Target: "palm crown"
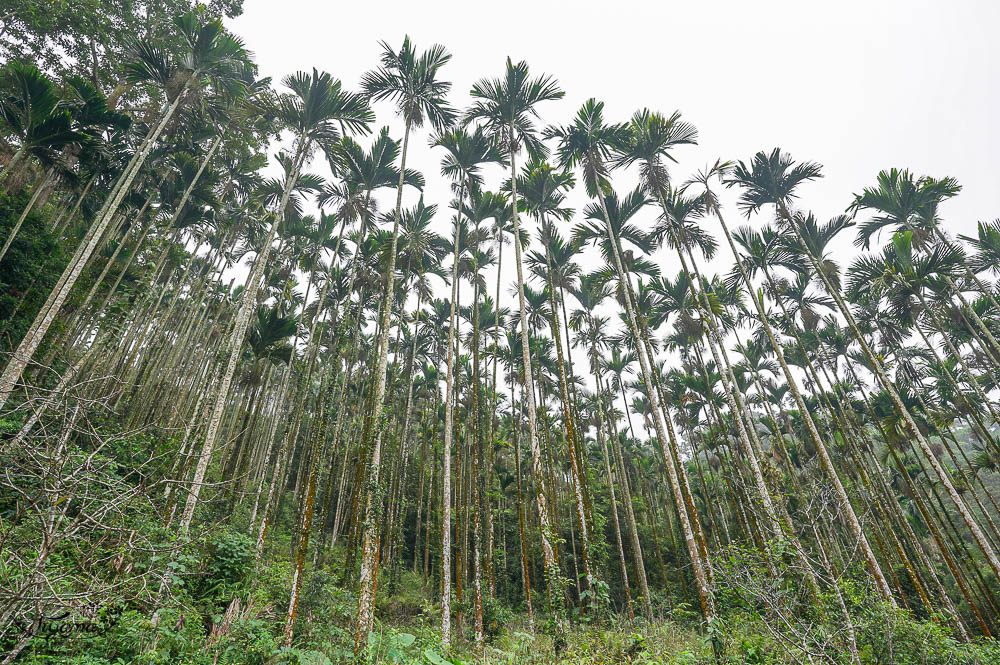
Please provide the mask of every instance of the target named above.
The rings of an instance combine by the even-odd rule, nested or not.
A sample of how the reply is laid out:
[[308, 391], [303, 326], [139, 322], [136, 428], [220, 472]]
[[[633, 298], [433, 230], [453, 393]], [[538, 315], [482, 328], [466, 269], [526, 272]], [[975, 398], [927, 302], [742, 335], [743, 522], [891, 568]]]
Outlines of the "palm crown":
[[535, 161], [525, 165], [518, 179], [517, 189], [521, 200], [519, 204], [521, 209], [538, 219], [549, 221], [553, 218], [565, 221], [572, 219], [574, 211], [570, 208], [564, 207], [565, 192], [572, 188], [575, 181], [572, 173], [558, 170], [548, 163]]
[[561, 167], [569, 169], [579, 166], [583, 173], [583, 179], [588, 195], [594, 197], [610, 193], [611, 189], [609, 180], [610, 168], [609, 163], [616, 149], [624, 144], [628, 135], [627, 125], [621, 124], [605, 124], [603, 116], [604, 103], [591, 98], [585, 102], [570, 125], [563, 127], [549, 127], [544, 134], [548, 138], [558, 139], [558, 163]]
[[527, 62], [521, 61], [515, 65], [508, 56], [505, 73], [502, 78], [482, 79], [475, 84], [470, 93], [474, 100], [464, 119], [465, 123], [476, 122], [510, 154], [516, 153], [522, 146], [526, 148], [532, 158], [542, 158], [546, 152], [544, 145], [537, 136], [534, 121], [539, 117], [536, 107], [541, 102], [560, 99], [565, 95], [553, 77], [544, 74], [530, 79]]
[[724, 181], [727, 186], [740, 186], [742, 190], [738, 203], [739, 208], [748, 216], [769, 204], [785, 204], [793, 198], [796, 187], [803, 182], [821, 177], [821, 166], [812, 162], [795, 163], [791, 156], [775, 147], [771, 152], [767, 153], [762, 151], [755, 154], [749, 164], [740, 161], [732, 169], [729, 175]]
[[151, 82], [164, 89], [169, 101], [173, 100], [191, 85], [199, 86], [211, 82], [224, 86], [226, 82], [242, 78], [246, 69], [252, 67], [249, 54], [240, 40], [226, 31], [219, 19], [204, 21], [194, 11], [173, 18], [173, 26], [184, 46], [179, 54], [172, 56], [157, 44], [135, 36], [129, 40], [127, 51], [131, 58], [126, 65], [126, 78], [130, 83]]
[[45, 162], [53, 161], [57, 152], [67, 144], [82, 142], [87, 138], [73, 129], [73, 118], [68, 108], [60, 99], [55, 85], [34, 66], [13, 62], [4, 67], [13, 80], [12, 92], [0, 99], [0, 118], [17, 137], [20, 142], [16, 155], [7, 165], [0, 177], [8, 171], [27, 153]]
[[675, 160], [671, 153], [672, 148], [681, 145], [697, 143], [697, 129], [691, 124], [680, 119], [681, 113], [676, 111], [668, 117], [646, 109], [642, 109], [633, 115], [624, 134], [624, 140], [618, 145], [615, 160], [618, 165], [627, 166], [638, 162], [640, 169], [640, 180], [650, 195], [659, 195], [666, 191], [670, 183], [666, 162]]
[[900, 227], [904, 230], [913, 230], [923, 222], [935, 223], [934, 217], [939, 203], [958, 194], [961, 189], [956, 180], [950, 177], [939, 179], [928, 177], [915, 178], [910, 171], [893, 168], [878, 174], [876, 187], [866, 188], [856, 197], [849, 210], [873, 209], [878, 214], [859, 226], [855, 244], [868, 250], [872, 238], [879, 230], [892, 226]]
[[389, 100], [395, 104], [398, 112], [410, 126], [421, 127], [426, 119], [436, 129], [440, 131], [454, 123], [456, 115], [446, 98], [452, 84], [438, 79], [441, 68], [452, 58], [442, 45], [434, 45], [418, 56], [410, 38], [406, 36], [399, 51], [395, 51], [385, 42], [381, 43], [383, 50], [380, 67], [365, 74], [362, 79], [362, 88], [371, 100]]
[[451, 128], [432, 137], [431, 144], [445, 149], [446, 153], [441, 165], [441, 173], [456, 182], [467, 186], [481, 182], [481, 166], [490, 163], [505, 164], [505, 161], [494, 140], [485, 133], [481, 126], [470, 132], [465, 128]]
[[311, 73], [301, 72], [285, 77], [282, 82], [294, 93], [278, 98], [274, 109], [277, 119], [295, 133], [305, 145], [316, 143], [332, 154], [340, 137], [339, 127], [343, 126], [357, 133], [367, 133], [369, 123], [374, 120], [374, 115], [362, 94], [343, 91], [341, 82], [325, 72], [320, 72], [314, 68]]
[[[383, 127], [368, 151], [350, 137], [344, 137], [333, 147], [328, 156], [332, 170], [341, 177], [342, 182], [326, 188], [317, 201], [321, 205], [334, 200], [351, 219], [361, 218], [368, 222], [373, 216], [371, 193], [378, 189], [397, 185], [401, 174], [396, 163], [400, 155], [400, 141], [390, 138], [388, 127]], [[407, 168], [402, 176], [404, 184], [422, 190], [424, 186], [424, 178], [418, 171]]]

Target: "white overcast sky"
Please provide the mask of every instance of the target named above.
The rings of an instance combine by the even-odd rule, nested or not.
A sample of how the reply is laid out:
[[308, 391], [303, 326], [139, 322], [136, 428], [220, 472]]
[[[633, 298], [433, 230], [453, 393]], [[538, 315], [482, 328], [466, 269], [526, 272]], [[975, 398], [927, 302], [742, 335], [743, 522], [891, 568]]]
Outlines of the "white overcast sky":
[[[977, 221], [1000, 217], [998, 177], [1000, 98], [1000, 3], [974, 0], [926, 1], [843, 0], [833, 3], [782, 1], [598, 2], [345, 2], [246, 0], [244, 14], [229, 24], [254, 53], [262, 74], [279, 79], [290, 72], [318, 67], [341, 79], [348, 88], [357, 89], [362, 73], [378, 65], [381, 39], [397, 48], [407, 33], [420, 49], [440, 42], [454, 55], [442, 75], [453, 83], [453, 105], [466, 107], [471, 85], [480, 78], [499, 76], [507, 56], [528, 62], [533, 74], [553, 74], [566, 92], [565, 99], [538, 107], [545, 123], [564, 124], [589, 96], [606, 102], [606, 119], [621, 122], [642, 106], [667, 113], [678, 110], [699, 129], [700, 145], [678, 149], [674, 178], [680, 181], [717, 158], [746, 160], [757, 151], [779, 146], [798, 159], [821, 162], [826, 177], [801, 188], [800, 206], [814, 211], [821, 220], [845, 211], [854, 193], [873, 183], [878, 170], [895, 166], [934, 176], [954, 175], [965, 189], [941, 211], [951, 233], [973, 233]], [[409, 165], [427, 176], [426, 201], [440, 204], [438, 232], [448, 234], [448, 183], [439, 176], [440, 154], [427, 147], [426, 129], [412, 137]], [[388, 124], [399, 139], [402, 130], [389, 105], [379, 105], [377, 127]], [[664, 273], [672, 276], [680, 269], [665, 251], [655, 256]], [[854, 251], [845, 232], [838, 258], [844, 267]], [[636, 181], [627, 174], [614, 178], [618, 189], [626, 192]], [[723, 254], [713, 265], [716, 271], [729, 271], [729, 257]], [[731, 225], [744, 222], [731, 204], [727, 212]], [[570, 201], [579, 210], [587, 199], [580, 191]], [[499, 187], [499, 174], [486, 182], [487, 187]], [[314, 170], [326, 176], [325, 165], [317, 163]], [[408, 192], [407, 204], [415, 203], [416, 193]]]

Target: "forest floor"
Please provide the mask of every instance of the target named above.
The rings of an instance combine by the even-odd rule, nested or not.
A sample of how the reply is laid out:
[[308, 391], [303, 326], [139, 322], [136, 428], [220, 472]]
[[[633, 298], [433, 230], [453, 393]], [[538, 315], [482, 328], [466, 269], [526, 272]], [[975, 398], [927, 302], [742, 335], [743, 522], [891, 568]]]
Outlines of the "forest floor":
[[399, 631], [385, 633], [374, 641], [378, 646], [373, 652], [376, 662], [427, 663], [438, 665], [442, 662], [469, 664], [473, 662], [546, 665], [559, 663], [600, 664], [635, 663], [690, 664], [711, 662], [711, 647], [698, 633], [671, 622], [620, 622], [611, 624], [588, 626], [563, 626], [555, 636], [541, 630], [530, 633], [525, 616], [518, 616], [500, 635], [490, 638], [480, 652], [470, 640], [464, 640], [449, 652], [449, 658], [439, 661], [439, 632], [433, 634], [430, 646], [422, 648], [415, 638], [413, 648], [402, 650], [394, 647], [400, 640], [401, 635], [415, 635], [423, 632], [420, 626], [399, 626]]

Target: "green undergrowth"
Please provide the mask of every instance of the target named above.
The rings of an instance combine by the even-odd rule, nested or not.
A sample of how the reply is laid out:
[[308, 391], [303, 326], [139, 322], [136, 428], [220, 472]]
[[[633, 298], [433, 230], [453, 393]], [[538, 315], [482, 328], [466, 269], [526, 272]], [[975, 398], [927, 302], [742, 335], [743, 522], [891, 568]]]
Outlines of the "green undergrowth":
[[[683, 608], [654, 621], [628, 620], [611, 614], [590, 624], [537, 615], [532, 627], [525, 612], [486, 605], [487, 639], [481, 651], [472, 640], [471, 615], [453, 618], [453, 646], [443, 650], [440, 644], [440, 608], [434, 597], [436, 584], [410, 572], [384, 578], [384, 592], [378, 599], [376, 628], [357, 659], [354, 653], [352, 622], [358, 598], [338, 584], [338, 566], [328, 565], [312, 570], [305, 580], [292, 649], [282, 647], [281, 638], [290, 569], [287, 560], [278, 557], [255, 569], [250, 539], [225, 530], [177, 558], [174, 600], [153, 617], [140, 607], [110, 607], [85, 621], [78, 617], [77, 631], [50, 630], [21, 657], [25, 664], [118, 665], [133, 663], [148, 665], [326, 665], [357, 662], [385, 664], [461, 665], [474, 663], [517, 664], [755, 665], [805, 663], [848, 664], [849, 654], [835, 652], [807, 653], [791, 644], [779, 625], [766, 623], [758, 613], [733, 611], [705, 630], [693, 613]], [[856, 618], [859, 659], [865, 665], [990, 665], [1000, 662], [1000, 648], [995, 641], [960, 644], [943, 625], [911, 618], [906, 612], [875, 606]]]
[[[843, 649], [845, 634], [834, 599], [823, 596], [810, 616], [798, 616], [797, 588], [768, 588], [770, 602], [762, 603], [733, 586], [717, 588], [718, 619], [706, 627], [698, 611], [675, 593], [660, 589], [652, 598], [655, 620], [629, 619], [604, 596], [597, 598], [597, 610], [585, 615], [543, 612], [544, 594], [535, 594], [533, 622], [524, 607], [484, 598], [485, 641], [480, 649], [474, 642], [470, 589], [452, 599], [452, 647], [442, 649], [439, 583], [435, 570], [428, 578], [407, 569], [380, 570], [375, 629], [356, 655], [353, 623], [358, 604], [342, 541], [307, 559], [291, 648], [282, 643], [293, 568], [290, 501], [279, 506], [279, 517], [258, 562], [254, 538], [249, 536], [247, 506], [225, 511], [220, 507], [203, 506], [201, 518], [219, 525], [184, 543], [142, 510], [129, 515], [127, 523], [160, 549], [136, 549], [122, 555], [130, 571], [109, 579], [105, 600], [47, 620], [16, 662], [31, 665], [328, 665], [343, 663], [453, 665], [484, 663], [519, 665], [593, 664], [678, 665], [853, 665], [995, 665], [1000, 663], [1000, 644], [989, 639], [963, 644], [942, 617], [920, 618], [876, 602], [868, 591], [845, 578], [840, 582], [857, 641], [857, 662]], [[80, 563], [70, 549], [51, 559], [51, 577], [71, 586]], [[720, 561], [717, 575], [725, 576], [729, 564], [752, 568], [758, 563], [734, 556]], [[109, 448], [111, 458], [127, 454], [127, 447]]]

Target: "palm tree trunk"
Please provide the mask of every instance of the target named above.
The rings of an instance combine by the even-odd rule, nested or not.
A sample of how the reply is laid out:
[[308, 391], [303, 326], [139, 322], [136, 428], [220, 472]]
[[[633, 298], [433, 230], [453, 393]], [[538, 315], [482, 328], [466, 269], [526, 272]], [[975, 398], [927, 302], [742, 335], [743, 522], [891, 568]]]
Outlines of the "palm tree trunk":
[[52, 167], [46, 171], [44, 176], [41, 181], [36, 185], [32, 195], [7, 238], [2, 248], [0, 248], [0, 263], [2, 261], [12, 243], [16, 237], [23, 223], [34, 207], [42, 192], [50, 180], [52, 175]]
[[962, 519], [984, 554], [990, 567], [996, 576], [1000, 578], [1000, 559], [987, 540], [975, 519], [948, 475], [931, 450], [886, 372], [884, 367], [871, 348], [861, 332], [853, 315], [837, 289], [833, 285], [804, 240], [799, 226], [783, 202], [778, 202], [779, 212], [795, 233], [802, 250], [809, 260], [814, 272], [820, 276], [828, 293], [834, 300], [882, 386], [886, 391], [899, 415], [903, 418], [907, 430], [915, 441], [951, 500]]
[[[551, 252], [546, 242], [545, 251], [550, 301], [550, 323], [556, 350], [559, 386], [570, 461], [574, 502], [580, 532], [581, 550], [586, 585], [586, 590], [592, 591], [594, 577], [591, 566], [589, 548], [590, 536], [582, 492], [583, 474], [580, 469], [577, 451], [579, 444], [576, 431], [574, 414], [572, 413], [560, 327], [556, 289], [552, 276]], [[597, 601], [591, 593], [591, 604]]]
[[355, 651], [358, 655], [365, 646], [374, 621], [374, 610], [376, 582], [377, 529], [377, 519], [381, 504], [378, 481], [381, 463], [381, 440], [386, 418], [383, 403], [385, 396], [390, 319], [395, 291], [395, 269], [408, 143], [412, 121], [407, 117], [403, 139], [392, 236], [386, 273], [386, 284], [380, 312], [380, 333], [378, 341], [376, 367], [366, 419], [367, 423], [361, 441], [371, 440], [371, 451], [366, 488], [365, 518], [362, 551], [362, 558], [359, 582], [359, 600], [355, 641]]
[[0, 169], [0, 183], [3, 182], [8, 174], [13, 168], [24, 156], [24, 148], [22, 147], [15, 152], [11, 159], [1, 171]]
[[100, 243], [107, 227], [117, 212], [118, 208], [142, 165], [183, 99], [189, 82], [183, 88], [161, 117], [160, 122], [151, 128], [143, 143], [126, 168], [91, 228], [88, 235], [80, 245], [37, 315], [31, 327], [14, 352], [0, 377], [0, 409], [4, 406], [55, 318], [90, 258]]
[[61, 219], [55, 220], [52, 227], [52, 231], [57, 235], [61, 235], [65, 229], [69, 227], [76, 215], [82, 203], [86, 198], [92, 186], [100, 173], [96, 173], [90, 177], [81, 193], [76, 199], [73, 206], [67, 214]]
[[[531, 582], [527, 544], [527, 532], [525, 522], [524, 500], [522, 484], [520, 443], [521, 421], [523, 417], [523, 409], [524, 397], [522, 389], [522, 402], [519, 411], [519, 417], [513, 417], [516, 479], [517, 487], [517, 507], [518, 511], [520, 555], [522, 578], [522, 585], [528, 613], [529, 632], [534, 633], [534, 619], [531, 594]], [[512, 377], [511, 384], [511, 393], [512, 417], [514, 412], [515, 383]]]
[[317, 411], [321, 414], [320, 421], [314, 429], [309, 452], [308, 472], [303, 501], [301, 522], [299, 526], [299, 541], [296, 549], [295, 566], [292, 579], [290, 599], [285, 621], [283, 646], [287, 648], [291, 646], [295, 621], [302, 583], [304, 563], [309, 541], [315, 502], [317, 468], [321, 445], [325, 437], [327, 419], [326, 398], [327, 387], [324, 379], [317, 402]]
[[[503, 252], [503, 235], [502, 222], [497, 220], [497, 241], [498, 249], [497, 276], [494, 301], [497, 312], [494, 322], [493, 333], [493, 360], [491, 385], [492, 391], [492, 401], [489, 420], [490, 426], [491, 455], [495, 459], [492, 444], [495, 439], [495, 434], [499, 419], [499, 414], [497, 406], [499, 394], [497, 375], [499, 360], [499, 345], [500, 323], [499, 310]], [[494, 560], [495, 549], [494, 544], [493, 509], [491, 504], [487, 509], [487, 518], [489, 533], [489, 539], [488, 562], [490, 574], [490, 591], [491, 597], [496, 597], [496, 589], [495, 574], [496, 566]], [[495, 472], [492, 476], [495, 485], [497, 477]], [[491, 463], [490, 468], [495, 468]]]
[[425, 491], [424, 493], [427, 466], [426, 462], [428, 442], [429, 437], [427, 436], [426, 425], [427, 416], [425, 407], [421, 420], [422, 441], [419, 459], [420, 471], [420, 475], [417, 496], [416, 511], [413, 548], [412, 547], [413, 559], [412, 571], [415, 575], [418, 571], [419, 551], [420, 540], [422, 524], [422, 516]]
[[[412, 340], [407, 372], [407, 396], [404, 409], [404, 416], [401, 436], [404, 445], [409, 440], [409, 431], [413, 401], [414, 385], [416, 362], [416, 355], [418, 335], [419, 318], [422, 302], [422, 297], [423, 293], [418, 288], [418, 299], [414, 311], [414, 324], [412, 332]], [[406, 446], [402, 445], [400, 451], [406, 451]]]
[[254, 264], [241, 297], [241, 304], [228, 340], [230, 354], [216, 394], [215, 403], [197, 465], [189, 494], [186, 501], [179, 528], [181, 534], [186, 535], [188, 531], [212, 455], [225, 409], [228, 402], [230, 387], [238, 364], [251, 315], [257, 304], [257, 295], [263, 279], [273, 242], [279, 226], [283, 220], [290, 195], [295, 186], [308, 150], [308, 139], [301, 139], [299, 149], [294, 158], [292, 170], [288, 177], [268, 233]]
[[[622, 501], [624, 505], [626, 520], [628, 524], [633, 556], [637, 573], [640, 591], [643, 595], [642, 601], [647, 618], [652, 619], [653, 613], [643, 552], [632, 502], [632, 492], [627, 471], [619, 442], [617, 425], [614, 418], [612, 406], [613, 401], [608, 393], [608, 404], [606, 408], [603, 404], [600, 409], [608, 408], [606, 415], [612, 454], [617, 472], [618, 482], [622, 492]], [[603, 392], [602, 382], [598, 373], [597, 377], [598, 393]]]
[[719, 221], [730, 248], [736, 258], [736, 265], [750, 297], [753, 302], [772, 349], [775, 353], [781, 367], [783, 375], [805, 424], [809, 437], [817, 451], [823, 468], [833, 486], [841, 512], [860, 548], [870, 572], [875, 579], [876, 585], [883, 600], [891, 605], [895, 606], [895, 601], [880, 565], [873, 552], [828, 451], [805, 404], [797, 383], [790, 371], [781, 346], [777, 341], [761, 302], [761, 297], [754, 288], [740, 258], [728, 228], [718, 207], [714, 207], [715, 216]]
[[[622, 290], [627, 322], [636, 345], [636, 350], [647, 391], [654, 414], [654, 424], [658, 440], [665, 461], [672, 460], [666, 448], [668, 438], [658, 394], [652, 382], [651, 363], [642, 344], [632, 300], [631, 289], [620, 255], [616, 236], [610, 222], [610, 216], [603, 196], [598, 196], [600, 202], [613, 260]], [[680, 488], [676, 470], [672, 463], [667, 463], [668, 478], [671, 486], [693, 570], [703, 616], [708, 623], [715, 619], [714, 603], [701, 553], [697, 544], [685, 503]]]
[[[600, 391], [600, 382], [597, 386], [597, 396], [598, 402], [597, 415], [598, 419], [597, 438], [602, 449], [606, 476], [608, 480], [608, 484], [617, 549], [619, 557], [619, 565], [621, 570], [623, 589], [625, 595], [627, 611], [630, 619], [635, 619], [621, 532], [615, 487], [615, 480], [612, 474], [607, 444], [604, 433], [603, 396]], [[643, 607], [647, 617], [651, 619], [651, 608], [649, 604], [648, 589], [643, 589]], [[597, 368], [597, 362], [595, 357], [593, 366]]]
[[447, 362], [444, 407], [445, 412], [442, 471], [442, 576], [441, 580], [442, 628], [442, 646], [446, 648], [450, 645], [451, 596], [451, 449], [453, 440], [454, 418], [452, 405], [455, 380], [455, 341], [456, 311], [459, 305], [458, 298], [460, 251], [461, 204], [464, 198], [466, 180], [463, 178], [460, 188], [459, 199], [459, 208], [455, 219], [453, 239], [453, 263], [451, 277], [451, 293], [447, 347]]
[[[550, 523], [548, 506], [543, 485], [544, 472], [538, 440], [534, 379], [532, 372], [529, 346], [530, 340], [527, 318], [527, 307], [524, 288], [517, 193], [516, 153], [512, 148], [510, 152], [510, 165], [512, 196], [512, 211], [515, 258], [522, 339], [522, 359], [524, 366], [524, 394], [528, 408], [529, 444], [532, 456], [532, 465], [536, 486], [536, 499], [541, 527], [541, 543], [546, 576], [546, 592], [550, 608], [558, 594], [552, 593], [560, 587], [559, 578], [559, 569], [552, 543], [555, 534]], [[514, 129], [512, 125], [509, 130], [511, 135], [511, 145], [513, 146]]]
[[[113, 266], [125, 244], [128, 234], [128, 230], [120, 241], [114, 252], [96, 279], [82, 302], [77, 308], [77, 314], [67, 327], [67, 333], [73, 329], [79, 319], [84, 313], [106, 276]], [[105, 299], [104, 305], [109, 301], [132, 260], [134, 256], [138, 251], [146, 235], [153, 225], [152, 219], [143, 229], [142, 233], [135, 246], [134, 252], [129, 258], [128, 264], [123, 268], [122, 272]], [[158, 193], [157, 188], [150, 192], [136, 216], [133, 225], [141, 222], [154, 197]], [[96, 319], [103, 310], [103, 306], [91, 314], [91, 319]], [[121, 226], [119, 222], [111, 233], [117, 233]], [[166, 178], [166, 172], [160, 182]]]

